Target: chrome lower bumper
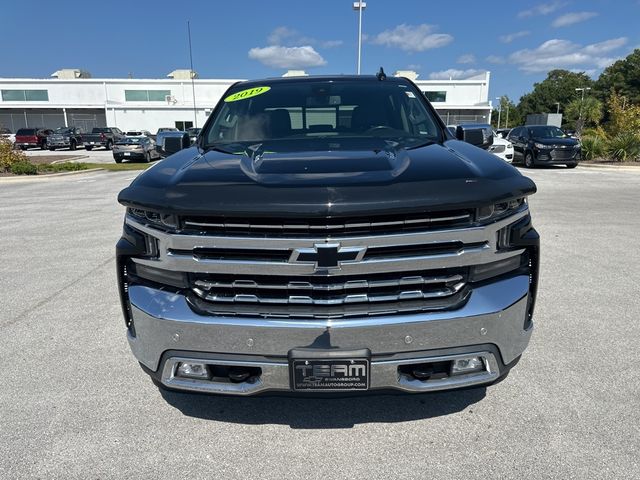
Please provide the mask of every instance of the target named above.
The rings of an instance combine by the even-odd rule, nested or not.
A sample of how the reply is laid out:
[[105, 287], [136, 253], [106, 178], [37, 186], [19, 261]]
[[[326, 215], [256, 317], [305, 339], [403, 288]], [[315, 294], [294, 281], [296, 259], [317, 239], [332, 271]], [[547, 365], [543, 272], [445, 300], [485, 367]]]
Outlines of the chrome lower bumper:
[[[475, 288], [465, 306], [455, 311], [333, 320], [278, 319], [202, 316], [193, 312], [183, 296], [143, 286], [130, 286], [129, 295], [136, 336], [128, 335], [129, 342], [135, 357], [149, 370], [159, 373], [162, 384], [179, 389], [248, 395], [269, 390], [290, 390], [287, 353], [294, 348], [344, 349], [349, 350], [368, 348], [371, 352], [371, 388], [389, 388], [407, 391], [425, 391], [446, 389], [493, 382], [500, 374], [499, 365], [509, 364], [519, 357], [528, 345], [533, 328], [524, 329], [530, 278], [523, 275]], [[438, 357], [425, 357], [425, 351], [455, 349], [459, 347], [470, 347], [473, 353], [473, 345], [495, 345], [499, 358], [490, 351], [477, 351], [485, 360], [485, 371], [440, 381], [421, 382], [398, 375], [398, 363], [417, 363], [421, 360], [455, 356], [440, 353]], [[204, 384], [200, 381], [174, 377], [176, 363], [190, 355], [182, 353], [178, 356], [162, 355], [170, 351], [206, 353], [209, 360], [218, 364], [262, 367], [263, 375], [253, 384]], [[233, 360], [233, 356], [251, 356], [259, 361]], [[403, 356], [399, 361], [394, 355]]]

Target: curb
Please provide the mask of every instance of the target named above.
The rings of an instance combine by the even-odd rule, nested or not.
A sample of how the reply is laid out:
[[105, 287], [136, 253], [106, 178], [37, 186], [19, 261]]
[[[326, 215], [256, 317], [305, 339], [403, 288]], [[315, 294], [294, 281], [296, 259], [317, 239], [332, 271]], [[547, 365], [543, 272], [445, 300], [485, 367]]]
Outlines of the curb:
[[50, 174], [40, 175], [23, 175], [8, 177], [0, 177], [0, 182], [7, 182], [26, 181], [35, 180], [40, 181], [58, 177], [81, 174], [98, 172], [101, 171], [105, 171], [105, 169], [99, 168], [93, 168], [95, 169], [79, 170], [81, 171], [63, 172]]
[[629, 169], [633, 170], [638, 169], [640, 172], [640, 165], [626, 165], [622, 161], [620, 165], [616, 165], [597, 163], [579, 163], [579, 167], [595, 168], [616, 169]]
[[86, 155], [78, 155], [70, 158], [52, 161], [51, 164], [67, 163], [68, 162], [73, 163], [79, 161], [77, 160], [87, 159], [90, 157]]

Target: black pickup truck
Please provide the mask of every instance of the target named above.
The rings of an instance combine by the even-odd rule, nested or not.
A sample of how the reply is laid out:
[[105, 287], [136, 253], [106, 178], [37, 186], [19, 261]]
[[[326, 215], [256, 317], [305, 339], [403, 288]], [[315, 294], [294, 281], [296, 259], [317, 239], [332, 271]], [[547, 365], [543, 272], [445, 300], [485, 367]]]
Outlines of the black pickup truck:
[[140, 175], [118, 195], [126, 210], [123, 235], [117, 245], [117, 276], [129, 343], [141, 366], [161, 388], [236, 395], [250, 395], [268, 392], [304, 393], [385, 391], [422, 392], [492, 384], [502, 379], [517, 362], [530, 340], [538, 279], [539, 237], [532, 225], [527, 198], [537, 190], [535, 184], [510, 165], [485, 150], [492, 142], [492, 131], [464, 124], [451, 133], [416, 85], [404, 78], [388, 78], [382, 73], [376, 76], [346, 76], [273, 79], [238, 83], [230, 87], [211, 114], [193, 147], [181, 137], [165, 141], [166, 152], [178, 151]]
[[56, 150], [58, 148], [68, 148], [75, 151], [77, 147], [83, 143], [83, 130], [79, 127], [60, 127], [47, 136], [47, 148], [52, 151]]
[[85, 149], [90, 151], [95, 147], [105, 147], [106, 150], [111, 150], [114, 144], [125, 136], [123, 132], [119, 128], [111, 127], [94, 127], [91, 133], [85, 134], [82, 137], [83, 144]]

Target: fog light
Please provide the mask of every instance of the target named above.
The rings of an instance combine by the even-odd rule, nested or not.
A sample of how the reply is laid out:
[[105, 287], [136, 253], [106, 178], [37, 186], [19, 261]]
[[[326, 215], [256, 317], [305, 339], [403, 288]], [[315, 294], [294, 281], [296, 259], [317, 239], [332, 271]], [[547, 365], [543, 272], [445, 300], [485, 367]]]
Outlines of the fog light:
[[484, 363], [481, 357], [468, 357], [454, 360], [452, 366], [452, 375], [464, 374], [484, 370]]
[[209, 379], [209, 373], [206, 365], [202, 363], [188, 362], [179, 362], [176, 372], [176, 376], [188, 378], [205, 379]]

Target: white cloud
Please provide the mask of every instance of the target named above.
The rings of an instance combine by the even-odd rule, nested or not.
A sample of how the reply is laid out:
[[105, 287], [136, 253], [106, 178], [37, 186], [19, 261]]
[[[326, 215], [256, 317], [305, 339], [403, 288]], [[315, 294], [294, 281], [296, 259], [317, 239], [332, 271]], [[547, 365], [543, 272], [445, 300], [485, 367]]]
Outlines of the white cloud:
[[583, 22], [599, 15], [595, 12], [571, 12], [563, 15], [555, 19], [552, 23], [552, 27], [562, 27], [572, 25], [578, 23]]
[[469, 69], [466, 70], [454, 69], [445, 70], [436, 72], [429, 74], [429, 78], [433, 80], [463, 79], [467, 79], [481, 74], [485, 74], [485, 70]]
[[419, 25], [413, 25], [401, 24], [390, 30], [385, 30], [374, 37], [371, 41], [374, 44], [396, 47], [406, 51], [415, 51], [420, 52], [430, 49], [443, 47], [453, 41], [453, 36], [448, 34], [443, 34], [433, 33], [436, 27], [432, 25], [423, 24]]
[[524, 18], [534, 16], [543, 15], [547, 15], [556, 11], [566, 5], [566, 2], [560, 1], [555, 1], [548, 3], [544, 4], [540, 4], [529, 9], [519, 12], [517, 16], [520, 18]]
[[287, 42], [291, 38], [298, 35], [297, 31], [296, 31], [285, 26], [280, 26], [275, 29], [271, 32], [267, 38], [267, 40], [270, 45], [282, 45]]
[[504, 57], [496, 55], [488, 55], [485, 60], [490, 63], [495, 64], [502, 64], [506, 63], [506, 59]]
[[531, 31], [520, 31], [508, 34], [499, 37], [499, 40], [503, 43], [510, 43], [519, 38], [521, 38], [530, 35]]
[[343, 40], [332, 40], [320, 41], [302, 34], [297, 30], [284, 26], [279, 26], [272, 31], [267, 38], [268, 45], [285, 46], [292, 47], [302, 45], [318, 45], [324, 48], [333, 48], [343, 45]]
[[519, 70], [529, 73], [545, 72], [557, 68], [577, 69], [586, 70], [595, 68], [604, 68], [613, 62], [616, 58], [603, 55], [624, 46], [628, 39], [624, 37], [620, 37], [593, 44], [583, 46], [567, 40], [557, 39], [548, 40], [534, 49], [523, 49], [512, 53], [509, 57], [509, 62], [519, 66]]
[[324, 48], [335, 48], [343, 45], [344, 42], [341, 40], [327, 40], [329, 41], [324, 41], [321, 46]]
[[275, 45], [262, 48], [258, 47], [250, 49], [248, 53], [249, 58], [256, 60], [269, 67], [278, 68], [297, 69], [311, 67], [323, 66], [327, 63], [321, 55], [311, 46], [287, 47]]
[[471, 64], [476, 62], [476, 57], [472, 54], [465, 54], [458, 57], [457, 62], [459, 64]]

